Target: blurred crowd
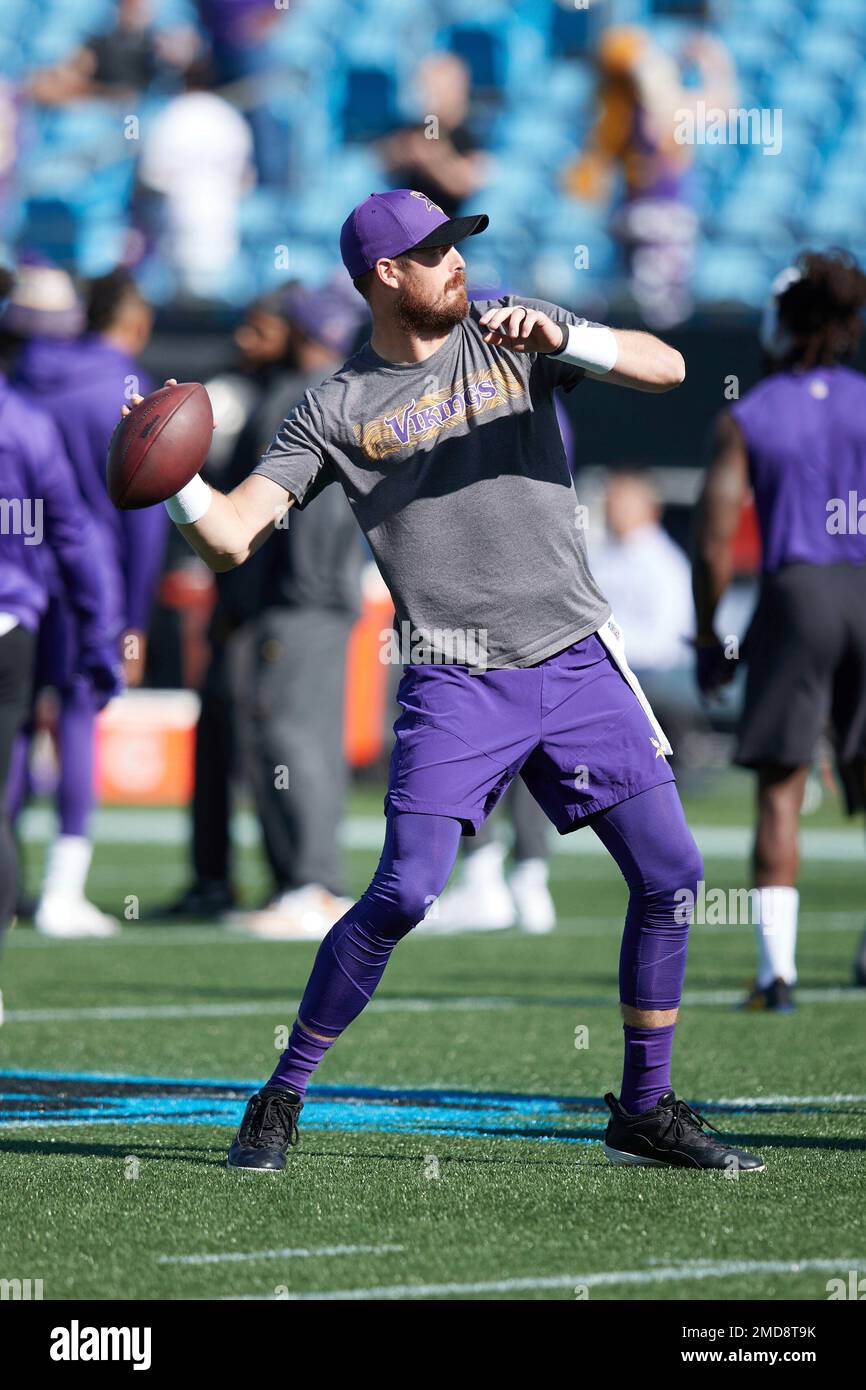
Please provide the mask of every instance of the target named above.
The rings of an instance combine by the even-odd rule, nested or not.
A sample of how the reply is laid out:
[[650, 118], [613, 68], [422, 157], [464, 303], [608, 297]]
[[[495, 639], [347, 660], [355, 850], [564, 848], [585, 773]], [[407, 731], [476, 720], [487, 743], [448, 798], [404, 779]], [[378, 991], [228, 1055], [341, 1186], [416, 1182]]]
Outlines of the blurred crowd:
[[[415, 187], [452, 215], [482, 197], [492, 203], [491, 259], [478, 266], [480, 278], [500, 282], [521, 273], [525, 288], [562, 302], [615, 297], [660, 328], [683, 320], [692, 310], [698, 216], [692, 146], [674, 141], [674, 113], [702, 102], [730, 103], [734, 95], [733, 68], [722, 41], [691, 25], [669, 52], [646, 26], [601, 24], [597, 7], [570, 14], [557, 0], [523, 1], [509, 21], [483, 28], [446, 0], [420, 11], [413, 2], [401, 10], [377, 0], [140, 0], [76, 0], [38, 42], [27, 36], [26, 4], [12, 2], [5, 38], [18, 54], [17, 74], [0, 87], [0, 127], [6, 163], [0, 190], [0, 232], [10, 248], [36, 250], [88, 277], [123, 264], [157, 305], [239, 305], [297, 273], [303, 280], [324, 280], [334, 265], [335, 235], [347, 208], [375, 187]], [[412, 61], [396, 41], [420, 25], [430, 34], [426, 57]], [[538, 147], [529, 148], [524, 102], [530, 84]], [[399, 57], [374, 39], [386, 23]], [[592, 265], [579, 261], [581, 243], [589, 244]]]

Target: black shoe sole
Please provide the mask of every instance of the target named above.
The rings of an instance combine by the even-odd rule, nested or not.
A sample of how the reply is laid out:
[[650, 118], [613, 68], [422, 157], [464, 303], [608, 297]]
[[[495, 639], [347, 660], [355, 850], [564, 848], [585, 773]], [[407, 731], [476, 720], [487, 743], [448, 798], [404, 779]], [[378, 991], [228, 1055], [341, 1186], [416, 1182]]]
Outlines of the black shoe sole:
[[[679, 1169], [684, 1169], [688, 1168], [692, 1171], [725, 1172], [725, 1169], [698, 1168], [687, 1165], [671, 1163], [664, 1160], [647, 1157], [616, 1149], [604, 1143], [603, 1148], [608, 1161], [614, 1166], [640, 1166]], [[741, 1167], [736, 1169], [737, 1173], [756, 1173], [766, 1171], [766, 1163], [759, 1167], [747, 1168]]]
[[236, 1171], [248, 1173], [264, 1173], [273, 1175], [284, 1172], [286, 1168], [271, 1168], [257, 1167], [239, 1164], [233, 1164], [226, 1160], [226, 1168], [231, 1171]]

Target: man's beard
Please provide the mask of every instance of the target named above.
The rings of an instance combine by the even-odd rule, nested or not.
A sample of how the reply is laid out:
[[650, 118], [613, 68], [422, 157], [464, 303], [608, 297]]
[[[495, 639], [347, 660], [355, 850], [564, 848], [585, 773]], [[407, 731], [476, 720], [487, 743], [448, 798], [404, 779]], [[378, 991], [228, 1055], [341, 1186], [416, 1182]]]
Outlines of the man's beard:
[[[438, 336], [447, 333], [469, 313], [469, 303], [465, 289], [465, 279], [461, 273], [459, 278], [449, 282], [449, 286], [439, 299], [431, 303], [408, 286], [403, 289], [396, 303], [397, 324], [404, 332], [420, 336]], [[448, 293], [453, 286], [459, 289], [459, 293]]]

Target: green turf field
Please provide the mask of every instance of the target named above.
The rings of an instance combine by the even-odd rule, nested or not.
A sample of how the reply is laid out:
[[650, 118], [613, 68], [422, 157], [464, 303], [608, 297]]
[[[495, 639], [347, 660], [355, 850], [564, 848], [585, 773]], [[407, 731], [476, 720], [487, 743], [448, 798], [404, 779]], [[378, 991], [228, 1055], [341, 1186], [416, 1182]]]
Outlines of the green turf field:
[[[733, 1008], [754, 967], [750, 927], [695, 927], [673, 1074], [678, 1091], [739, 1142], [766, 1155], [767, 1172], [744, 1177], [611, 1168], [601, 1152], [602, 1093], [619, 1085], [621, 1034], [615, 1003], [617, 956], [626, 889], [602, 854], [562, 852], [553, 859], [553, 886], [563, 924], [548, 939], [502, 934], [402, 943], [372, 1006], [326, 1058], [306, 1112], [302, 1143], [282, 1176], [228, 1173], [222, 1162], [247, 1089], [273, 1069], [279, 1028], [290, 1025], [316, 946], [251, 942], [210, 924], [166, 928], [130, 922], [120, 941], [47, 944], [24, 925], [11, 937], [1, 975], [8, 1019], [0, 1034], [0, 1278], [42, 1278], [45, 1298], [340, 1296], [364, 1297], [825, 1299], [827, 1279], [866, 1269], [864, 1150], [866, 1146], [866, 997], [847, 986], [865, 908], [858, 830], [830, 804], [803, 822], [810, 850], [802, 881], [801, 1002], [794, 1016], [744, 1016]], [[181, 885], [185, 859], [171, 818], [106, 816], [90, 885], [97, 902], [118, 913], [133, 894], [143, 910]], [[736, 775], [689, 803], [690, 818], [707, 832], [707, 884], [728, 889], [749, 883], [742, 853], [752, 788]], [[348, 865], [353, 889], [362, 890], [375, 863], [379, 791], [355, 794]], [[240, 878], [250, 902], [266, 887], [257, 853], [243, 853]], [[37, 874], [39, 854], [31, 848], [27, 872]]]

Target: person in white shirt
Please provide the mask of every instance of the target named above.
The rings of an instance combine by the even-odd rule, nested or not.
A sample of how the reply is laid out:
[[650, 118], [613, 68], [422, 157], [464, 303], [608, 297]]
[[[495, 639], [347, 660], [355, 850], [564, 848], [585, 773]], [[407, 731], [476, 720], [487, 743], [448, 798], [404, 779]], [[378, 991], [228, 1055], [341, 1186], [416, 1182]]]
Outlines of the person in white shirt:
[[246, 120], [229, 102], [211, 91], [200, 89], [201, 76], [196, 65], [187, 72], [187, 91], [168, 102], [145, 133], [138, 175], [143, 187], [165, 198], [162, 250], [178, 278], [178, 292], [203, 298], [219, 297], [240, 247], [239, 206], [244, 192], [254, 184], [253, 138]]
[[608, 538], [598, 548], [592, 547], [593, 571], [624, 633], [629, 663], [642, 680], [644, 672], [670, 671], [687, 665], [691, 659], [694, 618], [689, 559], [661, 524], [661, 500], [650, 478], [636, 473], [613, 473], [606, 486], [606, 511]]

